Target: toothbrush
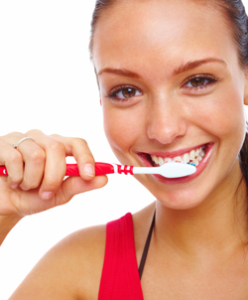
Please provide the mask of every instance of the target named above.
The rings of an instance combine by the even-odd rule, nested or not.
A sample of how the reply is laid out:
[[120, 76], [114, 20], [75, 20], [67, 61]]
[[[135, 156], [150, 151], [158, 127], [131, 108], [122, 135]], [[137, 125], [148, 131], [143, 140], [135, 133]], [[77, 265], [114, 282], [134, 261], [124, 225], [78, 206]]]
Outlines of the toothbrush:
[[[187, 176], [192, 174], [196, 172], [196, 168], [194, 164], [190, 163], [182, 163], [178, 162], [166, 163], [164, 165], [157, 167], [135, 167], [131, 166], [105, 163], [97, 162], [95, 164], [95, 175], [118, 174], [132, 175], [137, 174], [158, 174], [164, 177], [169, 178], [177, 178]], [[77, 164], [67, 164], [66, 172], [65, 176], [79, 176], [79, 172]], [[7, 170], [5, 166], [0, 166], [0, 176], [8, 176]]]

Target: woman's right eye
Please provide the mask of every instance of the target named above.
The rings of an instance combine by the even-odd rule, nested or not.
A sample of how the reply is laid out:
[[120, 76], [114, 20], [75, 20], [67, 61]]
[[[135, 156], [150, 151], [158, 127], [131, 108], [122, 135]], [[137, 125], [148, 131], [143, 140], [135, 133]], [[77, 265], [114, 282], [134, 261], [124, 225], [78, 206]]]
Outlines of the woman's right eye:
[[110, 98], [114, 100], [126, 101], [130, 99], [131, 98], [142, 95], [142, 93], [135, 88], [134, 87], [124, 86], [120, 86], [122, 87], [117, 87], [112, 90], [108, 96]]

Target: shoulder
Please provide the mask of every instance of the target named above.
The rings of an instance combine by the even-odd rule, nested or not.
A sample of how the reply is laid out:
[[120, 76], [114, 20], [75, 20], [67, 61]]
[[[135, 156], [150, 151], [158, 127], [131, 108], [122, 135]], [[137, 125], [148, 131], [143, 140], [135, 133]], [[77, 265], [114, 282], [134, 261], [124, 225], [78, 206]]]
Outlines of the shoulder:
[[68, 267], [71, 269], [70, 281], [73, 277], [72, 283], [74, 286], [74, 290], [78, 291], [76, 299], [97, 299], [105, 253], [106, 235], [106, 225], [101, 225], [97, 226], [91, 227], [74, 232], [57, 244], [51, 251], [52, 256], [64, 261], [63, 269], [67, 271]]
[[62, 240], [51, 249], [47, 253], [38, 263], [30, 273], [9, 300], [48, 299], [97, 299], [100, 282], [105, 250], [106, 230], [106, 225], [101, 225], [80, 230], [71, 234]]
[[[60, 299], [58, 300], [67, 299], [97, 299], [100, 283], [105, 254], [106, 234], [106, 225], [100, 225], [76, 231], [65, 238], [56, 245], [41, 259], [12, 296], [10, 300], [34, 299], [38, 300], [45, 299]], [[133, 215], [133, 220], [135, 244], [137, 259], [139, 261], [154, 212], [155, 204], [153, 204]]]

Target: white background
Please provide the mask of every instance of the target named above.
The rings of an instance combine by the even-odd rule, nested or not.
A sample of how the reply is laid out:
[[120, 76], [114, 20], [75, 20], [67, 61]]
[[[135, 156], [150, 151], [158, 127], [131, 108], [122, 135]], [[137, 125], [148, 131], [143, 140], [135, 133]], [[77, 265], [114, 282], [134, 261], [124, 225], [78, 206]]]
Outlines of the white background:
[[[63, 0], [23, 0], [7, 1], [1, 0], [0, 6], [0, 136], [16, 130], [23, 132], [33, 128], [39, 129], [48, 134], [57, 133], [67, 136], [77, 136], [86, 139], [95, 157], [96, 161], [117, 162], [108, 145], [103, 131], [101, 109], [93, 67], [90, 61], [88, 47], [91, 17], [95, 1]], [[137, 182], [130, 176], [117, 176], [111, 175], [107, 186], [102, 189], [77, 196], [69, 204], [32, 216], [24, 218], [9, 234], [0, 249], [0, 300], [6, 300], [34, 265], [45, 252], [61, 239], [72, 232], [81, 228], [104, 223], [121, 216], [129, 211], [133, 213], [153, 201], [153, 197]], [[248, 3], [244, 1], [247, 8]]]

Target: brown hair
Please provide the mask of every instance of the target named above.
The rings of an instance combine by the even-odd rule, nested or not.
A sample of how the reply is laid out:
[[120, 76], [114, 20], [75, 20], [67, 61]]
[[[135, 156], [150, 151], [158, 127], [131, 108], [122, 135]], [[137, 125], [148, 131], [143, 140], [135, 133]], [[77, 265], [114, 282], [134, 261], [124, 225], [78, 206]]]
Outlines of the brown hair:
[[[234, 40], [237, 46], [238, 53], [239, 57], [240, 66], [244, 69], [248, 68], [248, 18], [243, 4], [241, 0], [216, 0], [210, 1], [206, 0], [201, 1], [209, 6], [219, 7], [224, 16], [228, 22], [228, 24], [233, 33]], [[123, 1], [124, 0], [97, 0], [93, 14], [91, 25], [91, 36], [89, 48], [90, 48], [90, 53], [92, 53], [93, 45], [93, 38], [97, 23], [102, 12]], [[245, 139], [242, 147], [239, 154], [240, 163], [240, 167], [247, 186], [248, 188], [248, 134], [246, 133]]]

